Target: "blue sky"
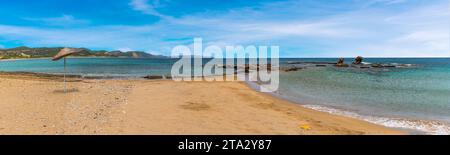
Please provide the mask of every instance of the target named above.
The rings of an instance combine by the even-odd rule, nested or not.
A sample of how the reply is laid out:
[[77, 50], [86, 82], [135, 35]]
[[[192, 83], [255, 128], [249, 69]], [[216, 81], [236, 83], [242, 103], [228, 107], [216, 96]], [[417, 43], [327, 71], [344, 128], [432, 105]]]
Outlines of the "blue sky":
[[450, 56], [450, 8], [449, 0], [261, 0], [257, 1], [251, 0], [42, 0], [38, 1], [20, 0], [0, 0], [0, 48], [7, 48], [19, 46], [42, 47], [66, 46], [73, 47], [85, 47], [95, 49], [118, 50], [140, 50], [156, 54], [170, 55], [171, 49], [177, 45], [191, 45], [195, 36], [203, 38], [204, 45], [217, 45], [223, 47], [229, 45], [279, 45], [281, 57], [352, 57], [358, 55], [370, 57], [446, 57]]

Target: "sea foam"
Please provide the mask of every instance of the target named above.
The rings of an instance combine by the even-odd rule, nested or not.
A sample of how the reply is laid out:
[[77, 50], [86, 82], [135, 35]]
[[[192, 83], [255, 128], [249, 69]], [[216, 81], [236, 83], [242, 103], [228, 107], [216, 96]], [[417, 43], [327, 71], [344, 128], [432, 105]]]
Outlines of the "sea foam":
[[402, 128], [416, 130], [424, 132], [427, 134], [438, 135], [446, 135], [450, 134], [450, 125], [442, 122], [437, 121], [425, 120], [419, 120], [400, 118], [394, 118], [374, 116], [367, 116], [358, 114], [354, 112], [333, 108], [328, 107], [319, 105], [303, 105], [304, 107], [319, 111], [325, 112], [338, 115], [345, 116], [362, 120], [370, 122], [375, 124], [382, 125], [387, 127], [396, 128]]

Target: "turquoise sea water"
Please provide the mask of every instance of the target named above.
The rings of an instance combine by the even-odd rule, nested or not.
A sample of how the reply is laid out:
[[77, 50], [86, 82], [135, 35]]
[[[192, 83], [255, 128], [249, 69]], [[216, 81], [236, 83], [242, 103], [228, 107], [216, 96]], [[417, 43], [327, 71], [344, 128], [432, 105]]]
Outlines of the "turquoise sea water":
[[[435, 134], [450, 134], [450, 58], [445, 58], [395, 59], [397, 58], [384, 59], [365, 59], [366, 62], [389, 63], [418, 64], [415, 68], [364, 69], [324, 67], [311, 67], [292, 72], [280, 72], [280, 89], [274, 95], [300, 103], [307, 107], [323, 111], [355, 117], [375, 123], [393, 127], [409, 128]], [[116, 58], [70, 58], [67, 62], [67, 70], [69, 74], [77, 74], [91, 76], [140, 77], [147, 75], [170, 75], [170, 70], [176, 59], [138, 59]], [[0, 71], [18, 71], [63, 74], [63, 61], [53, 62], [48, 59], [36, 59], [32, 60], [0, 61]], [[280, 67], [289, 66], [288, 62], [325, 62], [336, 62], [335, 58], [330, 59], [280, 59]], [[350, 58], [345, 62], [352, 62]]]
[[[68, 58], [66, 63], [67, 65], [67, 74], [91, 76], [135, 77], [141, 77], [147, 75], [170, 75], [170, 71], [173, 63], [177, 62], [177, 59], [145, 59], [123, 58]], [[63, 61], [52, 61], [49, 59], [32, 59], [28, 60], [22, 60], [6, 61], [0, 62], [0, 71], [6, 71], [13, 72], [17, 71], [45, 73], [60, 74], [64, 74]]]
[[[450, 134], [449, 126], [450, 120], [450, 59], [366, 59], [367, 62], [399, 63], [410, 64], [417, 64], [418, 66], [414, 68], [402, 69], [397, 68], [376, 70], [372, 69], [338, 68], [314, 67], [295, 72], [281, 73], [280, 78], [280, 89], [277, 95], [304, 104], [313, 109], [346, 115], [350, 115], [358, 118], [392, 127], [410, 128], [436, 134]], [[303, 59], [303, 61], [336, 61], [327, 59], [320, 60], [316, 59]], [[348, 62], [352, 60], [345, 60]]]

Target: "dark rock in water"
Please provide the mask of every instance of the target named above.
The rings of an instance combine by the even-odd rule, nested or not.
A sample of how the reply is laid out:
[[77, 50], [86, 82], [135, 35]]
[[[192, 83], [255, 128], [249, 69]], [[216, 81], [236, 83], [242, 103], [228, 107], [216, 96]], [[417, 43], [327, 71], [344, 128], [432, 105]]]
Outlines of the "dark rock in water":
[[[220, 66], [223, 68], [234, 68], [235, 72], [235, 74], [237, 70], [241, 68], [243, 68], [245, 72], [245, 73], [249, 73], [250, 71], [251, 70], [256, 68], [256, 71], [258, 71], [263, 68], [266, 68], [266, 70], [272, 70], [272, 65], [270, 64], [262, 65], [258, 64], [254, 64], [250, 65], [251, 64], [245, 64], [244, 66], [240, 66], [236, 65], [232, 66], [228, 65]], [[254, 68], [251, 68], [252, 67]]]
[[145, 76], [142, 78], [151, 79], [163, 79], [163, 76], [157, 75], [147, 75], [149, 76]]
[[358, 64], [357, 65], [362, 63], [363, 59], [363, 57], [361, 56], [359, 56], [355, 58], [355, 60], [354, 64]]
[[326, 67], [328, 65], [321, 64], [317, 64], [316, 67]]
[[297, 71], [298, 71], [298, 68], [292, 68], [285, 70], [286, 72]]
[[334, 66], [338, 67], [349, 67], [349, 65], [347, 64], [338, 64]]
[[337, 65], [341, 65], [344, 64], [345, 59], [343, 58], [339, 58], [338, 61]]
[[172, 77], [170, 76], [163, 76], [163, 79], [172, 79]]
[[290, 67], [292, 68], [283, 69], [283, 71], [288, 72], [297, 71], [303, 68], [297, 67]]
[[339, 67], [346, 67], [350, 66], [344, 63], [344, 58], [340, 58], [339, 60], [338, 58], [338, 63], [334, 66]]
[[378, 68], [384, 67], [380, 64], [376, 63], [375, 64], [371, 64], [371, 67]]
[[395, 68], [397, 66], [393, 66], [389, 65], [388, 66], [384, 66], [382, 67], [389, 68]]
[[334, 65], [337, 63], [331, 62], [288, 62], [288, 64], [329, 64]]
[[[271, 64], [263, 65], [257, 64], [256, 67], [258, 72], [260, 69], [260, 68], [264, 68], [265, 66], [266, 70], [271, 70], [272, 69], [272, 65]], [[250, 67], [250, 65], [249, 64], [245, 64], [245, 72], [248, 73], [249, 73]]]

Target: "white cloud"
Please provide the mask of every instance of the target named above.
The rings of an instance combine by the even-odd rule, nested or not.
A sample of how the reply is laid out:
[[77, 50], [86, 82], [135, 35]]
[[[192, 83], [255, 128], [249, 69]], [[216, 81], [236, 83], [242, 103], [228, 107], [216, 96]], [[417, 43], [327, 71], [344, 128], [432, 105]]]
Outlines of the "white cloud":
[[154, 1], [152, 2], [154, 3], [149, 3], [149, 1], [147, 0], [130, 0], [132, 1], [128, 4], [131, 5], [134, 10], [139, 11], [145, 14], [156, 16], [162, 18], [170, 18], [172, 17], [162, 14], [156, 10], [156, 6], [160, 5], [158, 0]]
[[341, 55], [350, 56], [360, 53], [365, 55], [381, 57], [386, 56], [448, 56], [449, 50], [449, 35], [448, 20], [450, 16], [447, 7], [441, 3], [412, 7], [406, 10], [390, 11], [383, 10], [384, 7], [376, 9], [366, 9], [372, 5], [398, 5], [408, 3], [408, 0], [370, 0], [360, 9], [336, 13], [332, 15], [313, 18], [298, 17], [294, 14], [290, 15], [288, 13], [299, 13], [298, 10], [306, 11], [297, 7], [303, 5], [300, 1], [293, 1], [269, 3], [254, 8], [243, 8], [233, 9], [226, 12], [216, 12], [212, 11], [187, 15], [177, 18], [166, 19], [157, 24], [164, 25], [170, 25], [177, 28], [170, 30], [164, 27], [160, 30], [168, 36], [193, 37], [204, 37], [206, 41], [220, 45], [251, 44], [277, 44], [288, 50], [284, 54], [298, 56], [309, 55], [308, 51], [301, 53], [296, 49], [308, 49], [319, 52], [311, 54], [335, 56]]
[[431, 30], [427, 31], [418, 31], [410, 33], [388, 41], [392, 42], [390, 43], [403, 44], [407, 44], [412, 46], [416, 46], [419, 45], [423, 48], [427, 48], [427, 51], [444, 51], [449, 49], [449, 34], [442, 33], [441, 31], [434, 31]]
[[19, 41], [26, 40], [25, 45], [32, 46], [62, 46], [79, 47], [100, 48], [117, 49], [125, 47], [131, 47], [146, 48], [154, 44], [152, 38], [149, 38], [151, 26], [103, 26], [71, 29], [67, 28], [66, 29], [44, 28], [38, 28], [22, 26], [16, 26], [0, 25], [0, 35], [9, 39]]
[[117, 50], [124, 52], [133, 51], [137, 51], [130, 48], [124, 47], [126, 48], [118, 48]]
[[388, 38], [384, 41], [382, 41], [378, 48], [374, 48], [367, 51], [373, 52], [377, 51], [382, 54], [388, 55], [407, 56], [434, 57], [450, 57], [450, 31], [449, 27], [450, 23], [450, 13], [447, 6], [439, 5], [432, 5], [413, 10], [410, 10], [404, 13], [397, 14], [393, 16], [386, 18], [385, 22], [397, 28], [397, 35]]
[[56, 26], [64, 26], [83, 25], [88, 24], [91, 22], [87, 20], [85, 20], [77, 19], [71, 15], [62, 14], [64, 15], [57, 17], [39, 18], [23, 18], [26, 20], [30, 21], [39, 22], [47, 25]]
[[[118, 49], [126, 51], [133, 49], [147, 51], [160, 54], [169, 55], [171, 48], [179, 44], [190, 45], [193, 37], [203, 37], [204, 45], [218, 45], [222, 47], [228, 45], [280, 45], [282, 55], [299, 57], [310, 56], [339, 57], [360, 55], [378, 57], [389, 56], [393, 57], [406, 56], [412, 57], [417, 56], [449, 56], [449, 13], [446, 6], [439, 4], [420, 6], [405, 10], [395, 12], [376, 9], [353, 10], [312, 18], [306, 18], [296, 14], [289, 15], [290, 18], [286, 18], [286, 13], [298, 11], [296, 7], [274, 7], [275, 4], [265, 4], [257, 9], [247, 8], [234, 9], [224, 12], [211, 12], [191, 14], [175, 18], [163, 18], [158, 22], [151, 25], [131, 26], [113, 25], [58, 29], [54, 28], [42, 28], [6, 25], [0, 25], [0, 36], [5, 39], [17, 41], [23, 41], [26, 46], [66, 46], [96, 48], [113, 50]], [[134, 0], [130, 4], [135, 9], [151, 15], [167, 17], [154, 10], [158, 3], [142, 0]], [[67, 17], [62, 19], [72, 19]]]
[[403, 3], [407, 1], [408, 0], [376, 0], [380, 3], [382, 3], [390, 5], [393, 4]]
[[380, 5], [378, 4], [385, 5], [393, 5], [398, 4], [405, 3], [408, 1], [406, 0], [365, 0], [366, 2], [364, 6], [365, 7], [369, 7], [373, 5]]

